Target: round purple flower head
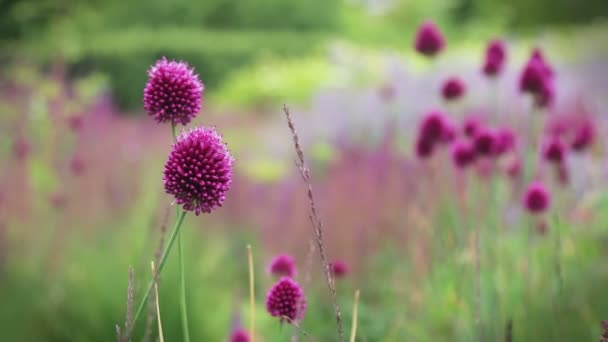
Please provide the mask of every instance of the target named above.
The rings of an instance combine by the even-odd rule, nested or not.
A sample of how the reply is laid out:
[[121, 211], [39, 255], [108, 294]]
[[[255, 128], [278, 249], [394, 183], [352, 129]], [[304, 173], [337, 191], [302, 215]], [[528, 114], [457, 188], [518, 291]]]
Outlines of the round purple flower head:
[[280, 321], [284, 322], [286, 319], [288, 323], [302, 319], [306, 310], [306, 299], [304, 293], [299, 284], [289, 277], [283, 277], [268, 291], [266, 299], [266, 308], [270, 315], [274, 317], [280, 317]]
[[511, 129], [507, 128], [502, 128], [498, 130], [497, 135], [496, 153], [500, 155], [504, 154], [510, 151], [515, 148], [516, 142], [516, 135]]
[[296, 276], [297, 272], [294, 259], [290, 255], [282, 254], [275, 256], [272, 260], [269, 265], [269, 273], [270, 273], [276, 276], [286, 276], [292, 278]]
[[456, 100], [464, 95], [466, 91], [466, 87], [463, 81], [456, 77], [451, 77], [444, 82], [441, 89], [443, 98], [448, 101], [452, 100]]
[[524, 68], [520, 77], [519, 87], [522, 92], [526, 92], [534, 94], [539, 94], [542, 90], [543, 84], [549, 80], [545, 72], [545, 68], [544, 63], [537, 59], [530, 59], [524, 67]]
[[481, 128], [474, 138], [474, 145], [477, 155], [482, 156], [493, 156], [497, 151], [497, 139], [496, 135], [494, 131], [488, 128]]
[[249, 342], [250, 340], [249, 334], [243, 329], [240, 328], [233, 331], [230, 337], [230, 342]]
[[232, 181], [232, 165], [234, 161], [221, 137], [214, 128], [200, 127], [182, 132], [174, 144], [164, 168], [164, 175], [163, 179], [166, 192], [175, 196], [176, 203], [182, 205], [185, 211], [194, 211], [197, 216], [201, 213], [209, 213], [222, 205], [226, 193], [230, 188]]
[[433, 110], [428, 113], [423, 119], [419, 127], [419, 136], [420, 138], [429, 142], [434, 143], [442, 141], [445, 137], [445, 115], [441, 112], [437, 110]]
[[419, 137], [417, 141], [416, 140], [415, 151], [418, 158], [423, 159], [430, 157], [432, 154], [434, 149], [434, 145], [433, 143], [429, 141]]
[[474, 146], [469, 141], [462, 139], [464, 140], [459, 140], [453, 143], [451, 150], [452, 159], [455, 165], [459, 168], [464, 168], [471, 164], [475, 161], [476, 155], [476, 151]]
[[575, 132], [574, 137], [571, 144], [571, 148], [576, 151], [581, 151], [583, 150], [593, 143], [595, 136], [595, 130], [593, 124], [590, 120], [586, 120], [579, 126]]
[[565, 158], [566, 146], [562, 141], [559, 136], [554, 135], [549, 138], [546, 142], [543, 151], [543, 157], [549, 162], [557, 164], [561, 164]]
[[330, 263], [330, 270], [333, 275], [337, 278], [342, 278], [346, 276], [348, 274], [349, 270], [348, 266], [344, 261], [340, 260], [334, 260], [334, 261]]
[[185, 125], [189, 123], [197, 114], [201, 109], [201, 99], [204, 86], [192, 69], [184, 62], [169, 61], [164, 57], [148, 70], [149, 79], [144, 90], [144, 107], [148, 114], [156, 119], [159, 123], [168, 122]]
[[481, 122], [478, 118], [473, 116], [469, 116], [464, 119], [463, 126], [463, 132], [466, 136], [471, 138], [475, 137], [475, 136], [482, 126]]
[[541, 213], [547, 210], [550, 204], [550, 194], [548, 190], [544, 185], [544, 184], [538, 181], [533, 181], [528, 187], [524, 195], [524, 206], [529, 212], [534, 213]]
[[434, 56], [442, 50], [445, 44], [444, 38], [441, 32], [433, 22], [427, 21], [422, 23], [418, 30], [416, 34], [415, 41], [415, 48], [418, 52], [422, 54], [430, 57]]
[[506, 50], [504, 42], [498, 39], [494, 39], [489, 42], [486, 49], [485, 60], [483, 67], [483, 73], [486, 75], [491, 77], [497, 75], [502, 71], [506, 57]]

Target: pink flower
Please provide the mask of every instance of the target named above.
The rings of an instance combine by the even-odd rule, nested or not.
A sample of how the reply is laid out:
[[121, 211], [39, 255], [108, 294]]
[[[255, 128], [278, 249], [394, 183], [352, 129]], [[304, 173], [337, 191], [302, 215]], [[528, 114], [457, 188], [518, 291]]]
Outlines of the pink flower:
[[202, 126], [182, 133], [174, 144], [164, 168], [164, 186], [167, 193], [175, 196], [176, 203], [182, 205], [184, 210], [194, 211], [197, 216], [201, 213], [209, 213], [223, 204], [227, 192], [230, 188], [232, 183], [232, 170], [233, 160], [228, 149], [215, 129]]
[[143, 98], [145, 111], [160, 123], [166, 122], [170, 122], [175, 125], [179, 123], [186, 125], [196, 116], [201, 109], [201, 100], [204, 86], [192, 69], [189, 68], [188, 64], [183, 62], [169, 61], [163, 57], [148, 71], [149, 79], [144, 90], [144, 94]]
[[306, 299], [303, 291], [297, 282], [288, 277], [283, 277], [268, 291], [266, 299], [266, 308], [270, 315], [274, 317], [279, 317], [281, 322], [287, 321], [289, 323], [302, 319], [306, 310]]
[[276, 256], [272, 259], [269, 265], [269, 273], [270, 273], [276, 276], [286, 276], [291, 278], [296, 277], [297, 271], [294, 259], [290, 255], [281, 254]]
[[436, 55], [443, 49], [445, 45], [445, 41], [441, 32], [433, 22], [425, 21], [419, 28], [416, 34], [415, 41], [415, 49], [420, 53], [427, 56], [431, 57]]
[[344, 261], [340, 260], [335, 260], [329, 264], [331, 273], [337, 278], [341, 278], [344, 277], [349, 273], [349, 269], [347, 264]]
[[466, 87], [463, 81], [459, 78], [455, 77], [451, 77], [444, 82], [442, 86], [442, 95], [444, 99], [449, 101], [458, 99], [464, 95], [466, 91]]
[[237, 329], [232, 332], [232, 333], [230, 337], [230, 342], [249, 342], [250, 340], [249, 334], [243, 329]]
[[498, 39], [494, 39], [488, 43], [488, 45], [486, 49], [485, 60], [482, 71], [486, 75], [490, 77], [500, 74], [503, 68], [506, 57], [506, 50], [504, 42]]
[[528, 187], [524, 195], [524, 207], [531, 213], [536, 214], [544, 212], [549, 208], [551, 198], [549, 190], [539, 181], [533, 181]]
[[464, 140], [459, 140], [453, 143], [451, 151], [452, 159], [455, 165], [459, 168], [464, 168], [468, 166], [474, 162], [476, 157], [476, 152], [475, 148], [470, 141]]

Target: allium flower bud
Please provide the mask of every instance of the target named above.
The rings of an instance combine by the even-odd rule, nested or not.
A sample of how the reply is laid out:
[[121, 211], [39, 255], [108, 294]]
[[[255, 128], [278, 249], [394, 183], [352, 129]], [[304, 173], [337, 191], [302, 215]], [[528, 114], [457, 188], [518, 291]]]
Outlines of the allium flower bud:
[[484, 74], [490, 77], [497, 75], [502, 71], [506, 57], [506, 49], [503, 41], [496, 39], [489, 42], [486, 50], [485, 61], [482, 69]]
[[266, 308], [270, 315], [274, 317], [280, 317], [280, 321], [284, 322], [286, 319], [288, 323], [302, 319], [306, 310], [306, 299], [304, 293], [299, 284], [289, 277], [283, 277], [268, 291], [266, 299]]
[[540, 62], [543, 67], [543, 70], [544, 74], [550, 78], [553, 78], [555, 74], [552, 67], [550, 65], [546, 60], [541, 50], [538, 47], [533, 49], [530, 59], [531, 60]]
[[234, 161], [221, 137], [214, 128], [207, 128], [202, 126], [182, 133], [174, 144], [164, 168], [164, 187], [166, 192], [175, 196], [176, 203], [182, 205], [185, 211], [194, 211], [197, 216], [201, 213], [209, 213], [223, 204], [226, 192], [230, 189], [232, 181], [232, 165]]
[[543, 157], [549, 162], [557, 164], [561, 164], [565, 157], [565, 151], [566, 147], [563, 143], [559, 136], [551, 136], [545, 143], [543, 151]]
[[577, 128], [574, 134], [574, 137], [571, 144], [571, 148], [576, 151], [581, 151], [583, 150], [592, 144], [595, 138], [595, 130], [593, 124], [590, 120], [586, 120]]
[[449, 101], [451, 100], [455, 100], [461, 97], [465, 94], [466, 90], [466, 86], [462, 80], [456, 77], [451, 77], [444, 82], [442, 86], [442, 95], [444, 99]]
[[452, 144], [451, 151], [452, 159], [455, 165], [460, 168], [464, 168], [471, 164], [475, 161], [476, 156], [476, 152], [475, 148], [472, 143], [466, 140], [458, 140]]
[[516, 138], [515, 133], [511, 129], [507, 128], [502, 128], [498, 130], [496, 137], [497, 138], [496, 145], [496, 154], [501, 155], [507, 153], [512, 150], [515, 146]]
[[538, 181], [533, 181], [528, 187], [524, 195], [524, 207], [530, 212], [535, 214], [537, 213], [541, 213], [547, 210], [550, 204], [550, 194], [548, 190], [544, 185], [544, 184]]
[[230, 337], [230, 342], [249, 342], [250, 340], [249, 334], [243, 329], [240, 329], [240, 328], [233, 331]]
[[334, 260], [334, 261], [330, 263], [330, 270], [333, 275], [337, 278], [341, 278], [346, 276], [349, 272], [349, 270], [348, 266], [344, 261], [340, 260]]
[[416, 34], [415, 41], [415, 48], [418, 52], [422, 54], [430, 57], [434, 56], [442, 50], [445, 44], [445, 42], [442, 34], [435, 24], [429, 21], [425, 21], [419, 28]]
[[149, 79], [144, 90], [144, 107], [148, 114], [156, 119], [159, 123], [168, 122], [185, 125], [189, 123], [198, 113], [201, 109], [201, 98], [204, 87], [192, 68], [191, 70], [187, 63], [182, 62], [170, 61], [163, 57], [148, 71]]
[[542, 90], [542, 88], [547, 80], [547, 76], [545, 73], [545, 67], [542, 62], [532, 59], [525, 66], [520, 77], [520, 89], [522, 92], [526, 92], [534, 94], [539, 94]]
[[428, 113], [423, 119], [420, 125], [419, 130], [419, 137], [424, 140], [434, 143], [439, 142], [443, 140], [445, 136], [445, 115], [441, 112], [437, 110], [433, 110]]
[[482, 125], [480, 120], [476, 117], [475, 117], [469, 116], [471, 117], [466, 117], [464, 120], [463, 127], [463, 131], [466, 136], [472, 138], [477, 134]]
[[415, 151], [418, 158], [423, 159], [427, 158], [431, 156], [434, 150], [434, 145], [433, 143], [429, 141], [419, 137], [417, 141], [416, 140]]
[[276, 256], [272, 259], [269, 265], [269, 273], [270, 273], [276, 276], [286, 276], [291, 278], [296, 277], [297, 271], [294, 259], [290, 255], [281, 254]]
[[486, 128], [481, 128], [474, 138], [474, 145], [477, 155], [482, 156], [492, 156], [496, 154], [497, 148], [497, 138], [495, 133], [492, 129]]

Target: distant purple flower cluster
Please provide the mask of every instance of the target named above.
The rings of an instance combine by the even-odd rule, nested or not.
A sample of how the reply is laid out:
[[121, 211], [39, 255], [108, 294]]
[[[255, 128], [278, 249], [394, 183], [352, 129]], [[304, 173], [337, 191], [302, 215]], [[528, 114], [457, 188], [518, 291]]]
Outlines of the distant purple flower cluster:
[[271, 261], [269, 267], [269, 272], [273, 275], [281, 277], [282, 276], [293, 278], [297, 275], [297, 271], [294, 259], [290, 256], [285, 254], [281, 254], [274, 257]]
[[540, 49], [535, 49], [523, 70], [520, 77], [520, 91], [533, 95], [535, 104], [540, 108], [546, 107], [552, 104], [555, 95], [554, 72], [552, 68], [546, 61]]
[[416, 35], [414, 45], [416, 50], [420, 53], [428, 57], [432, 57], [438, 54], [444, 48], [445, 44], [445, 40], [442, 33], [434, 23], [429, 21], [426, 21], [420, 26]]
[[503, 41], [498, 39], [494, 39], [489, 42], [485, 54], [485, 59], [482, 70], [485, 75], [492, 77], [499, 75], [503, 70], [506, 59], [506, 49], [505, 45]]
[[230, 342], [249, 342], [250, 340], [249, 334], [243, 329], [238, 328], [240, 329], [235, 329], [232, 333], [230, 337]]

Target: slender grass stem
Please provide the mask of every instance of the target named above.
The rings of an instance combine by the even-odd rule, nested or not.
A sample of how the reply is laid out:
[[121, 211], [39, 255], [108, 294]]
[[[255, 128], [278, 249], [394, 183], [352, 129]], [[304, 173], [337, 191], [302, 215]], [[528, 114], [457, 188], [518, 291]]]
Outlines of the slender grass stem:
[[254, 266], [253, 261], [252, 250], [251, 245], [247, 245], [248, 262], [249, 278], [250, 305], [250, 338], [251, 342], [255, 342], [255, 303], [254, 282], [255, 282], [254, 275]]
[[355, 342], [357, 328], [358, 310], [358, 306], [360, 291], [357, 289], [355, 292], [353, 308], [353, 314], [351, 330], [349, 342]]
[[[164, 250], [157, 269], [158, 275], [160, 275], [165, 265], [174, 243], [181, 230], [181, 229], [186, 213], [185, 211], [182, 211], [178, 217], [166, 247]], [[132, 327], [134, 327], [146, 304], [151, 291], [154, 285], [154, 279], [152, 279], [149, 284], [140, 303], [133, 319], [133, 323]], [[129, 331], [127, 336], [131, 336], [132, 331]]]

